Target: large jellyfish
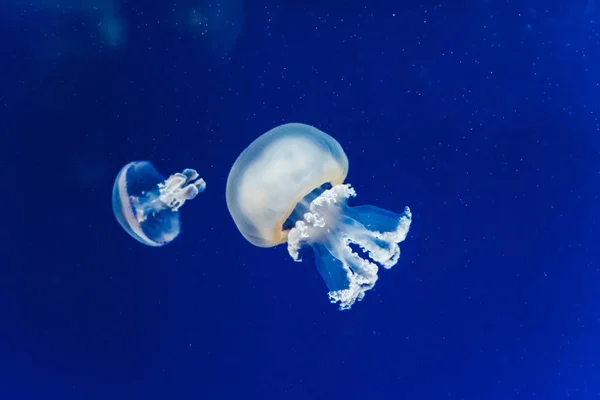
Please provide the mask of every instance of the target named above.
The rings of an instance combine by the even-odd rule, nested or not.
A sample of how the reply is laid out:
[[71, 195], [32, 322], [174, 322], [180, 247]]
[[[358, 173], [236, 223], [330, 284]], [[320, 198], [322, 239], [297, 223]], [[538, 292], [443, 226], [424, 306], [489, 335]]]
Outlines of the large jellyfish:
[[239, 230], [248, 241], [259, 247], [270, 247], [286, 242], [289, 254], [295, 261], [300, 261], [299, 250], [304, 245], [310, 245], [314, 251], [317, 267], [329, 290], [329, 297], [332, 303], [339, 303], [340, 309], [350, 309], [355, 302], [362, 300], [366, 292], [375, 285], [379, 266], [389, 269], [397, 263], [400, 253], [398, 244], [406, 238], [411, 222], [411, 213], [408, 207], [400, 214], [369, 205], [349, 207], [346, 201], [357, 194], [351, 185], [344, 183], [349, 167], [347, 157], [339, 143], [329, 135], [311, 126], [297, 123], [291, 123], [276, 127], [258, 138], [242, 152], [232, 167], [227, 181], [226, 198], [229, 211]]
[[117, 176], [113, 188], [112, 202], [114, 215], [121, 226], [134, 238], [146, 245], [156, 247], [165, 245], [175, 239], [180, 233], [179, 210], [187, 200], [191, 200], [206, 188], [206, 184], [194, 169], [185, 169], [180, 173], [176, 173], [165, 179], [149, 161], [134, 161], [123, 167]]

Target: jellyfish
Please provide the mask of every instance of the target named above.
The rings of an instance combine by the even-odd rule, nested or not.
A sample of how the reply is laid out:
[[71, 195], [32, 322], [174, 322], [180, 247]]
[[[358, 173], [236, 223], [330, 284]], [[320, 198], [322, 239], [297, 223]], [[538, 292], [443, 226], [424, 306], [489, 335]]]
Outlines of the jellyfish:
[[124, 166], [118, 174], [113, 187], [112, 204], [115, 217], [124, 230], [141, 243], [154, 247], [162, 246], [174, 240], [180, 234], [180, 227], [179, 210], [187, 200], [191, 200], [206, 188], [206, 183], [194, 169], [185, 169], [180, 173], [176, 173], [165, 179], [149, 161], [135, 161]]
[[314, 127], [296, 122], [279, 126], [260, 136], [241, 153], [233, 165], [227, 180], [226, 199], [229, 211], [239, 231], [252, 244], [259, 247], [272, 247], [286, 242], [289, 255], [296, 261], [301, 261], [300, 250], [303, 246], [313, 247], [317, 269], [327, 285], [330, 302], [339, 304], [341, 310], [350, 309], [355, 302], [363, 299], [367, 291], [375, 286], [380, 265], [387, 270], [397, 263], [400, 255], [399, 243], [404, 241], [409, 230], [412, 216], [409, 208], [405, 207], [402, 213], [396, 213], [371, 205], [350, 207], [347, 200], [357, 195], [351, 184], [344, 183], [349, 167], [348, 159], [341, 146], [334, 138]]

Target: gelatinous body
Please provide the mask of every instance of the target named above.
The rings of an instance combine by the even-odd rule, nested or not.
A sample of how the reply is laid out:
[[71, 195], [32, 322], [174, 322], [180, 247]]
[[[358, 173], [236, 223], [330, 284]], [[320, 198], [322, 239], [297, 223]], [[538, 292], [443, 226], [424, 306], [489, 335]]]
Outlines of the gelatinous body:
[[180, 234], [180, 225], [179, 210], [187, 200], [191, 200], [206, 188], [206, 184], [194, 169], [186, 169], [180, 173], [176, 173], [165, 179], [154, 167], [149, 161], [136, 161], [128, 164], [120, 170], [113, 187], [112, 203], [114, 215], [121, 226], [133, 237], [145, 245], [156, 247], [164, 245], [175, 239]]
[[289, 254], [295, 261], [300, 261], [299, 249], [306, 244], [313, 248], [318, 269], [328, 287], [330, 300], [339, 303], [341, 309], [348, 309], [358, 300], [362, 300], [366, 291], [373, 287], [377, 279], [378, 267], [390, 268], [397, 263], [400, 253], [398, 243], [404, 240], [411, 224], [411, 212], [407, 206], [402, 213], [395, 213], [373, 206], [348, 207], [347, 200], [356, 195], [354, 189], [344, 181], [348, 172], [348, 159], [339, 143], [329, 135], [313, 127], [302, 124], [286, 124], [275, 128], [259, 137], [242, 152], [231, 169], [227, 184], [227, 202], [230, 213], [242, 235], [255, 246], [270, 247], [287, 241]]

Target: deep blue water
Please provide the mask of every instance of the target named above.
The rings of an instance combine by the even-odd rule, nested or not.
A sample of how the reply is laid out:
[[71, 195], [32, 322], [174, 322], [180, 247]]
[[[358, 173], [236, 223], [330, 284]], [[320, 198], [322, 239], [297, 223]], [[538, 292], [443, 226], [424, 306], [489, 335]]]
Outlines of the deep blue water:
[[[401, 2], [235, 0], [162, 2], [89, 0], [5, 1], [0, 6], [0, 156], [3, 220], [0, 286], [0, 399], [75, 399], [393, 399], [590, 399], [600, 397], [600, 280], [598, 239], [600, 163], [600, 13], [594, 2], [499, 1]], [[349, 180], [359, 193], [353, 204], [373, 204], [399, 212], [407, 205], [413, 210], [413, 224], [397, 266], [381, 273], [376, 287], [347, 313], [328, 303], [325, 286], [308, 252], [303, 263], [293, 263], [284, 246], [267, 249], [255, 248], [241, 237], [226, 208], [224, 182], [237, 155], [259, 135], [285, 122], [301, 122], [317, 126], [340, 141], [350, 160]], [[111, 189], [120, 167], [133, 160], [150, 160], [164, 175], [194, 167], [207, 182], [207, 190], [181, 209], [183, 232], [173, 243], [158, 249], [141, 245], [123, 231], [112, 214]]]

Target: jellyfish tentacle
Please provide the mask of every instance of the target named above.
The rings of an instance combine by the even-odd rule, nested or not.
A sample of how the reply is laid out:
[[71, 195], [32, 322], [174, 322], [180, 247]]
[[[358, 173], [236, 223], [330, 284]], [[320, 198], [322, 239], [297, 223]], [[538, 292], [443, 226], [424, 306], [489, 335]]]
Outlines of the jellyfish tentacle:
[[[400, 253], [399, 243], [405, 239], [410, 226], [412, 216], [408, 206], [401, 215], [373, 206], [347, 207], [348, 198], [356, 196], [355, 190], [348, 184], [341, 184], [326, 190], [308, 204], [302, 220], [298, 220], [288, 234], [288, 251], [293, 260], [300, 261], [299, 249], [305, 245], [311, 245], [314, 250], [318, 268], [328, 287], [330, 302], [339, 303], [340, 310], [349, 309], [355, 302], [363, 299], [366, 292], [374, 286], [378, 278], [378, 265], [388, 269], [397, 263]], [[352, 246], [359, 248], [365, 254], [360, 254], [353, 250]]]
[[186, 176], [187, 178], [185, 184], [187, 184], [199, 178], [199, 175], [196, 170], [188, 168], [187, 168], [182, 171], [182, 174]]
[[206, 188], [206, 183], [194, 169], [184, 169], [183, 173], [176, 173], [172, 175], [166, 180], [158, 184], [160, 201], [166, 205], [174, 212], [179, 210], [187, 200], [191, 200]]

